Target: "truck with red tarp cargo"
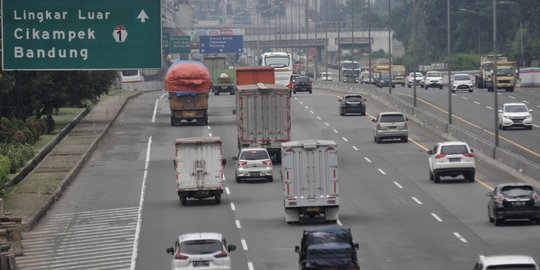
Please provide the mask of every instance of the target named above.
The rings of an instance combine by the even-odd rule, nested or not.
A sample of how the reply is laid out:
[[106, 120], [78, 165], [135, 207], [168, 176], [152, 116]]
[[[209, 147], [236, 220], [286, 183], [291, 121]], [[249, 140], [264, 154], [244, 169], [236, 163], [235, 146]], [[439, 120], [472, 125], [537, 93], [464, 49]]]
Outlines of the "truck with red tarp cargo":
[[178, 126], [182, 124], [182, 120], [189, 122], [196, 121], [197, 124], [204, 125], [208, 125], [208, 99], [211, 86], [211, 77], [206, 67], [202, 63], [194, 61], [176, 61], [171, 66], [167, 72], [164, 82], [165, 88], [169, 94], [169, 102], [171, 113], [171, 126]]

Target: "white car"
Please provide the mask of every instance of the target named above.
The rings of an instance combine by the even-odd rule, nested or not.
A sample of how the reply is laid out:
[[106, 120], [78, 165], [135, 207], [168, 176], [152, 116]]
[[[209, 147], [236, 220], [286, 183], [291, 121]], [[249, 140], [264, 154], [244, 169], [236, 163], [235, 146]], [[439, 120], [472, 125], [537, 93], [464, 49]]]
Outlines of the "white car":
[[468, 74], [457, 74], [453, 76], [452, 81], [452, 92], [456, 93], [455, 92], [460, 90], [464, 90], [469, 92], [473, 92], [473, 82], [471, 78]]
[[242, 148], [238, 156], [233, 158], [236, 162], [235, 169], [235, 178], [237, 183], [250, 179], [253, 180], [265, 179], [269, 182], [273, 182], [273, 165], [270, 156], [268, 152], [265, 148]]
[[328, 72], [322, 72], [321, 75], [322, 80], [325, 81], [330, 81], [334, 80], [332, 78], [332, 73], [330, 72], [326, 73]]
[[225, 239], [220, 233], [208, 232], [202, 232], [200, 233], [192, 233], [180, 235], [175, 242], [174, 247], [167, 248], [166, 252], [174, 256], [171, 263], [171, 270], [190, 270], [194, 269], [207, 270], [231, 270], [231, 261], [229, 253], [237, 249], [235, 245], [228, 245]]
[[[423, 85], [424, 83], [424, 76], [419, 72], [413, 73], [415, 72], [411, 72], [408, 76], [407, 81], [407, 87], [410, 88], [412, 87], [414, 83], [412, 82], [416, 82], [416, 85]], [[415, 79], [415, 75], [416, 73], [416, 77]]]
[[437, 71], [428, 71], [426, 74], [424, 81], [424, 88], [427, 89], [431, 87], [437, 87], [440, 89], [444, 88], [443, 87], [442, 83], [443, 77], [441, 72]]
[[438, 143], [433, 149], [428, 151], [429, 156], [428, 161], [429, 161], [430, 179], [436, 183], [440, 183], [442, 176], [456, 177], [462, 175], [467, 182], [475, 182], [475, 159], [473, 153], [473, 151], [466, 142], [452, 141]]
[[499, 128], [504, 130], [508, 127], [524, 127], [528, 129], [533, 129], [532, 114], [533, 110], [528, 108], [525, 103], [504, 103], [502, 110], [498, 110], [499, 118]]
[[502, 269], [511, 269], [534, 270], [540, 270], [536, 263], [534, 259], [530, 256], [522, 255], [502, 255], [488, 256], [480, 255], [478, 261], [475, 266], [473, 270], [479, 270]]

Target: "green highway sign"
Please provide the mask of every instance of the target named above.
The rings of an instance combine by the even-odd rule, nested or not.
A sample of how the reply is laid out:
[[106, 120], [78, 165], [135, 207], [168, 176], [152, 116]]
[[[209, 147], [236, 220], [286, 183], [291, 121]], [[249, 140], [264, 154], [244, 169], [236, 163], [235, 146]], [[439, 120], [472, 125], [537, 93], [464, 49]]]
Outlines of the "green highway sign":
[[170, 40], [170, 48], [169, 48], [171, 53], [186, 54], [190, 53], [191, 51], [191, 36], [173, 35]]
[[151, 68], [160, 68], [162, 59], [161, 44], [161, 24], [160, 1], [148, 0], [21, 0], [2, 0], [2, 65], [4, 70], [105, 70]]
[[170, 52], [170, 33], [162, 33], [162, 50], [163, 55], [168, 55]]

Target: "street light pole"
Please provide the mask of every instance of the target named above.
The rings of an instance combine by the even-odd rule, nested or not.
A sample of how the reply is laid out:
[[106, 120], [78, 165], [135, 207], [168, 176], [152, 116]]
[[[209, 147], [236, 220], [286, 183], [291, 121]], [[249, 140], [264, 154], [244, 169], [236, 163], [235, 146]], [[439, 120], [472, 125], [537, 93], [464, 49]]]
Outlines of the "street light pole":
[[340, 0], [337, 0], [338, 12], [339, 12], [337, 17], [339, 18], [338, 25], [337, 47], [338, 53], [338, 82], [341, 82], [341, 75], [342, 77], [341, 70], [341, 48], [340, 43], [341, 25], [341, 9]]
[[372, 53], [371, 36], [371, 0], [368, 0], [368, 43], [368, 62], [369, 80], [369, 84], [373, 83], [372, 82], [372, 70], [371, 57]]
[[417, 106], [417, 97], [416, 76], [417, 69], [416, 64], [416, 41], [415, 43], [416, 37], [416, 6], [415, 4], [416, 0], [412, 0], [412, 23], [413, 27], [412, 32], [412, 43], [413, 53], [412, 51], [413, 63], [413, 102], [415, 109]]
[[391, 41], [392, 37], [391, 32], [391, 0], [388, 0], [388, 59], [389, 65], [389, 94], [393, 93], [392, 92], [392, 54]]
[[451, 71], [451, 36], [450, 29], [451, 31], [450, 4], [450, 0], [447, 0], [447, 51], [448, 57], [447, 61], [448, 79], [448, 124], [452, 126], [452, 97], [451, 92], [452, 94]]
[[497, 58], [498, 60], [497, 52], [497, 48], [496, 43], [497, 39], [496, 35], [497, 31], [496, 4], [496, 0], [492, 0], [493, 12], [493, 48], [495, 60], [494, 61], [494, 66], [492, 78], [492, 87], [494, 94], [494, 116], [495, 142], [495, 146], [493, 154], [494, 159], [496, 155], [496, 148], [499, 147], [499, 134], [498, 121], [499, 123], [498, 114], [498, 100], [497, 77]]

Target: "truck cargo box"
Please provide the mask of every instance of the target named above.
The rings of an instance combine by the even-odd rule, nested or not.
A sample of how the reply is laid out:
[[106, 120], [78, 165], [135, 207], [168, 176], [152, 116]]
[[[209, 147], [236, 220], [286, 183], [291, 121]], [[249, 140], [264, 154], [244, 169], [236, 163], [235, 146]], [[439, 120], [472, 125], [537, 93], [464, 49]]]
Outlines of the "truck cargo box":
[[220, 137], [191, 137], [176, 139], [174, 164], [176, 175], [176, 182], [177, 192], [182, 205], [186, 205], [188, 198], [196, 198], [198, 199], [210, 197], [214, 197], [215, 203], [219, 204], [223, 190], [224, 180], [223, 168], [224, 164], [224, 160], [222, 154], [222, 142]]
[[325, 220], [330, 221], [337, 221], [338, 216], [339, 194], [337, 168], [338, 162], [336, 142], [328, 140], [300, 140], [283, 143], [281, 147], [282, 162], [281, 177], [282, 177], [284, 201], [287, 223], [298, 222], [301, 217], [315, 217], [324, 216]]
[[236, 117], [238, 136], [238, 148], [253, 147], [262, 147], [267, 148], [271, 156], [275, 156], [275, 160], [280, 160], [279, 154], [282, 142], [286, 142], [290, 140], [291, 125], [291, 117], [289, 91], [285, 86], [281, 85], [265, 84], [260, 83], [255, 85], [248, 85], [238, 86], [236, 97]]

